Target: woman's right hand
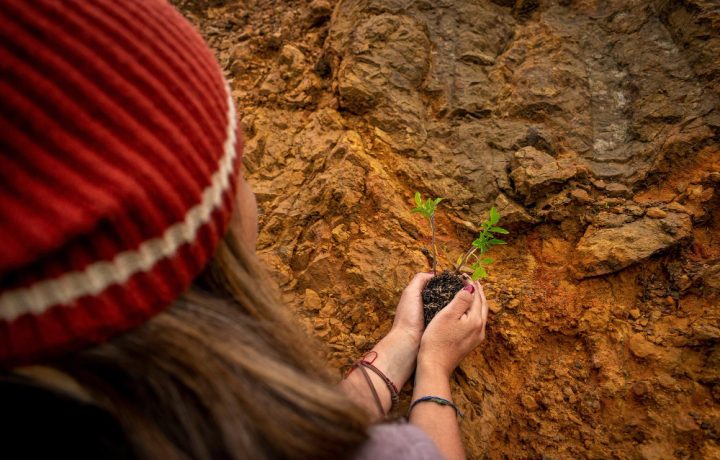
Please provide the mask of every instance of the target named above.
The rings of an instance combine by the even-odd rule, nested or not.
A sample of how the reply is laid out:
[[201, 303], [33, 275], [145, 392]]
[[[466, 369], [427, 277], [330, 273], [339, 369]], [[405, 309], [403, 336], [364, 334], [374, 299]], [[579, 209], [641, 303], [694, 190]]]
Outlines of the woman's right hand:
[[477, 282], [468, 282], [464, 288], [456, 294], [452, 301], [436, 315], [427, 327], [422, 337], [418, 357], [418, 367], [430, 368], [437, 372], [442, 372], [449, 377], [461, 360], [484, 340], [488, 313], [488, 305], [481, 285]]

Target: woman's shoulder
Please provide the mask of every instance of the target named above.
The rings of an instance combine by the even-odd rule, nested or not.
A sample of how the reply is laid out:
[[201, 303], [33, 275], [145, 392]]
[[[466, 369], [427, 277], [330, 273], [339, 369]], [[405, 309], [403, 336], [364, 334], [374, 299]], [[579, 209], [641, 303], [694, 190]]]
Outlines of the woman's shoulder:
[[376, 425], [369, 430], [369, 438], [354, 457], [355, 460], [409, 459], [418, 460], [430, 460], [443, 459], [434, 443], [421, 429], [414, 425], [405, 423], [389, 424]]

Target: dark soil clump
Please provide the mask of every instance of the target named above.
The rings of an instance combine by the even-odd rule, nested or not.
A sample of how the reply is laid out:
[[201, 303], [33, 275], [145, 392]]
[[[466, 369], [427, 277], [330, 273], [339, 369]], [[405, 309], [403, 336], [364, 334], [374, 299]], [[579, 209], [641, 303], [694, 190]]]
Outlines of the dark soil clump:
[[440, 274], [433, 277], [428, 283], [422, 293], [422, 297], [424, 308], [424, 314], [425, 326], [427, 326], [434, 316], [451, 301], [457, 292], [464, 287], [463, 278], [459, 275], [445, 271]]

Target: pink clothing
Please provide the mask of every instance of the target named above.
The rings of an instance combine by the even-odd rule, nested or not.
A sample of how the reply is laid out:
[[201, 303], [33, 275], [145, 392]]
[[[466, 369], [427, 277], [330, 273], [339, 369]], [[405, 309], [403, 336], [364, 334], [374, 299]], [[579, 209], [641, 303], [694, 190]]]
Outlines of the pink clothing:
[[444, 458], [440, 453], [434, 443], [421, 429], [414, 425], [407, 424], [388, 424], [378, 425], [370, 429], [370, 438], [355, 456], [355, 460], [440, 460]]

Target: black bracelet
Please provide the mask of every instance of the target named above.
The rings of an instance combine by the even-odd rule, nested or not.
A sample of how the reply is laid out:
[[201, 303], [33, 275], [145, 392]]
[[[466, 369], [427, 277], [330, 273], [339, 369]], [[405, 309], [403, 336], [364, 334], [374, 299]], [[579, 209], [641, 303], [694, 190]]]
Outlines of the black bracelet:
[[453, 402], [443, 398], [435, 396], [425, 396], [417, 399], [412, 402], [408, 411], [408, 418], [413, 408], [419, 403], [426, 402], [433, 402], [440, 405], [452, 407], [456, 412], [457, 416], [464, 417], [463, 413], [459, 409]]

